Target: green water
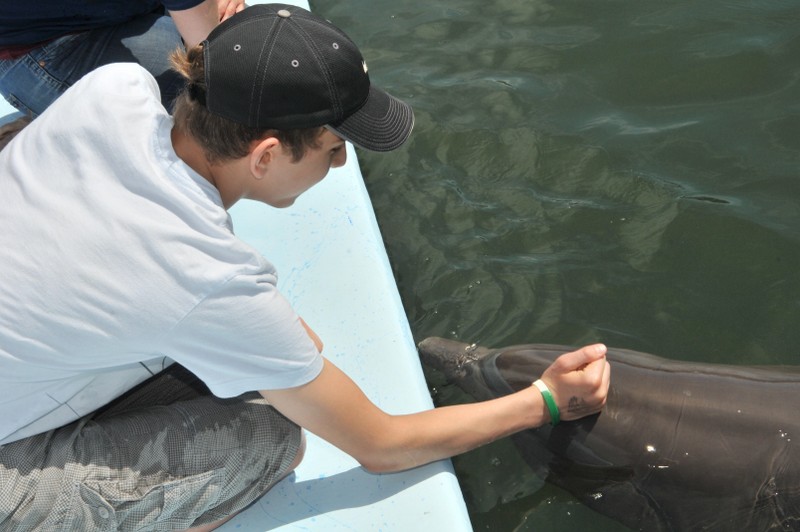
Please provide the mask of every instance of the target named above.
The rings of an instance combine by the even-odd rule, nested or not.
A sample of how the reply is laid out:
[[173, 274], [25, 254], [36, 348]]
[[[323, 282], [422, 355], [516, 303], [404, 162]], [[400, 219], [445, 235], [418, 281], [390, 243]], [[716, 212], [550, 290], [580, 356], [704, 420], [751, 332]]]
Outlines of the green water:
[[[342, 2], [312, 2], [312, 8], [342, 26], [363, 49], [374, 81], [414, 105], [417, 121], [412, 140], [399, 152], [358, 155], [415, 338], [437, 335], [493, 346], [532, 342], [576, 344], [598, 341], [673, 358], [744, 364], [796, 364], [800, 334], [800, 17], [800, 1], [684, 1], [392, 0], [350, 0]], [[620, 528], [532, 476], [506, 440], [454, 460], [475, 530], [616, 530]], [[435, 374], [427, 374], [438, 405], [469, 400]]]

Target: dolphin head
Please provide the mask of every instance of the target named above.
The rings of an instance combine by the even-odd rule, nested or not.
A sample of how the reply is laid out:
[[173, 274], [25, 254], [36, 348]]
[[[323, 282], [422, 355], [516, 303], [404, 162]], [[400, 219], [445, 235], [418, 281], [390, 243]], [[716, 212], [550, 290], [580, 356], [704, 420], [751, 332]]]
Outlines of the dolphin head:
[[[418, 344], [419, 353], [424, 364], [443, 373], [447, 381], [456, 385], [476, 400], [483, 401], [504, 396], [529, 386], [565, 350], [556, 346], [529, 346], [500, 349], [492, 349], [437, 337], [429, 337]], [[523, 457], [535, 473], [543, 478], [547, 477], [554, 455], [548, 444], [551, 440], [551, 425], [525, 431], [512, 438], [524, 450]]]
[[495, 397], [488, 388], [482, 373], [480, 361], [493, 352], [492, 350], [479, 346], [437, 337], [429, 337], [418, 344], [419, 353], [424, 364], [443, 373], [448, 382], [454, 383], [473, 397], [479, 400], [487, 400]]
[[547, 369], [558, 356], [571, 348], [544, 344], [534, 344], [496, 349], [490, 349], [476, 345], [431, 336], [419, 343], [418, 348], [423, 363], [443, 373], [447, 380], [455, 384], [477, 399], [484, 400], [503, 396], [527, 387]]

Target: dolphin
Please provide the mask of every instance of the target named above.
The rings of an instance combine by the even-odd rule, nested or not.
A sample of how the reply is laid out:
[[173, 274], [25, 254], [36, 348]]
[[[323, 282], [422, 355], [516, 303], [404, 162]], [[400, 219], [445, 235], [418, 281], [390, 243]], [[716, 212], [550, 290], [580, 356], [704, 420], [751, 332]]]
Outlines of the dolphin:
[[[516, 433], [512, 438], [524, 461], [541, 477], [571, 493], [584, 504], [636, 531], [800, 531], [800, 366], [758, 367], [697, 363], [672, 360], [630, 350], [609, 348], [607, 355], [611, 368], [611, 384], [606, 406], [600, 414]], [[424, 364], [439, 371], [478, 401], [499, 397], [530, 386], [559, 355], [575, 349], [567, 346], [534, 344], [492, 349], [435, 337], [424, 339], [417, 347]]]

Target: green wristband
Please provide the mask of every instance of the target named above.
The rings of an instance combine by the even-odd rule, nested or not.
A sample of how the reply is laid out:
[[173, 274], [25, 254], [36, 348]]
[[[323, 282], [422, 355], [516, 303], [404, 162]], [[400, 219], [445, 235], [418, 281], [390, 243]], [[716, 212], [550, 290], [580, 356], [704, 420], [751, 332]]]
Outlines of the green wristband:
[[560, 413], [553, 397], [546, 384], [540, 379], [533, 383], [539, 390], [549, 411], [551, 419], [551, 425], [556, 426], [560, 420]]

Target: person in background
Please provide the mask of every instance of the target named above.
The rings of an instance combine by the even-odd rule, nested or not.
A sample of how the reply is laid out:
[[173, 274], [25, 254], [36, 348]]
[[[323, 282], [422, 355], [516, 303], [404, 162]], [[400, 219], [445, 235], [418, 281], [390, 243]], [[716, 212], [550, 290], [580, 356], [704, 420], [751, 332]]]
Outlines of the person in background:
[[[333, 24], [297, 6], [271, 4], [251, 6], [219, 24], [200, 45], [174, 55], [175, 67], [186, 81], [172, 116], [163, 108], [155, 78], [137, 64], [111, 64], [88, 73], [0, 151], [0, 194], [6, 205], [1, 211], [0, 334], [0, 528], [15, 530], [210, 530], [227, 521], [292, 471], [303, 457], [303, 428], [345, 451], [371, 472], [399, 471], [453, 456], [507, 435], [558, 419], [571, 420], [600, 411], [605, 403], [611, 374], [603, 344], [592, 345], [561, 356], [541, 375], [541, 383], [499, 399], [394, 416], [377, 408], [350, 378], [323, 355], [323, 343], [278, 291], [274, 266], [233, 233], [228, 208], [244, 198], [283, 208], [346, 161], [346, 140], [371, 151], [391, 151], [404, 144], [414, 126], [411, 108], [370, 83], [367, 66], [357, 46]], [[331, 270], [331, 282], [348, 272]]]
[[137, 62], [155, 77], [160, 87], [162, 103], [170, 109], [183, 81], [170, 67], [169, 54], [183, 43], [190, 48], [200, 43], [217, 24], [245, 7], [244, 0], [38, 0], [34, 2], [0, 2], [0, 93], [22, 113], [34, 117], [41, 113], [70, 86], [87, 73], [102, 65], [118, 62]]

